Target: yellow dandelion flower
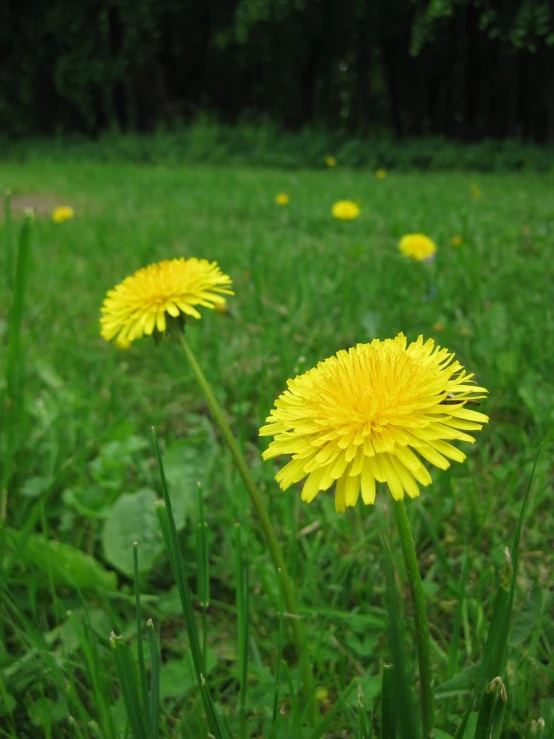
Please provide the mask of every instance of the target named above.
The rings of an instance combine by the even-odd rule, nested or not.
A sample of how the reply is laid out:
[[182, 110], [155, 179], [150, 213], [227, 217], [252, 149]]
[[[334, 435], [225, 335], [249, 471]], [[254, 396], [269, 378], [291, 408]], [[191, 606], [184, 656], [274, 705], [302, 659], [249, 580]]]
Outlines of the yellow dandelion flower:
[[337, 165], [337, 161], [335, 157], [331, 156], [326, 156], [324, 160], [326, 166], [329, 167], [334, 167]]
[[423, 234], [406, 234], [399, 242], [398, 246], [403, 255], [410, 257], [418, 261], [428, 261], [433, 259], [436, 253], [437, 249], [436, 245], [433, 240]]
[[341, 220], [353, 220], [359, 217], [361, 211], [359, 202], [348, 200], [340, 200], [335, 203], [332, 208], [332, 214], [334, 218]]
[[475, 199], [478, 199], [482, 197], [482, 191], [478, 185], [474, 183], [470, 185], [470, 189], [472, 194]]
[[377, 178], [380, 179], [385, 179], [387, 176], [387, 172], [385, 169], [379, 168], [381, 169], [377, 169], [376, 174], [375, 172]]
[[449, 442], [456, 440], [474, 442], [474, 438], [466, 432], [480, 430], [489, 419], [486, 415], [466, 408], [466, 403], [484, 397], [487, 389], [474, 385], [472, 378], [448, 350], [435, 345], [432, 338], [424, 343], [422, 336], [409, 345], [401, 332], [396, 338], [362, 344], [327, 359], [309, 371], [288, 381], [288, 389], [275, 401], [275, 405], [259, 434], [275, 437], [263, 455], [265, 460], [282, 455], [292, 455], [292, 459], [278, 472], [276, 479], [283, 490], [306, 477], [301, 499], [309, 503], [321, 492], [336, 484], [335, 505], [338, 513], [356, 504], [360, 493], [365, 504], [374, 504], [377, 482], [386, 483], [395, 500], [419, 495], [419, 485], [427, 486], [433, 481], [422, 459], [441, 469], [449, 468], [450, 460], [464, 462], [465, 455]]
[[56, 223], [62, 223], [73, 218], [75, 214], [73, 209], [69, 206], [61, 206], [54, 209], [51, 215], [52, 221]]
[[461, 236], [457, 235], [456, 235], [452, 237], [450, 242], [453, 246], [457, 247], [461, 245], [462, 244], [462, 240]]
[[290, 202], [290, 198], [288, 194], [286, 193], [279, 193], [275, 198], [275, 203], [280, 206], [285, 206]]
[[212, 308], [226, 301], [222, 294], [232, 295], [232, 280], [221, 271], [217, 263], [195, 258], [186, 259], [182, 257], [157, 263], [141, 269], [108, 292], [101, 309], [101, 335], [108, 341], [116, 337], [119, 344], [136, 340], [145, 335], [152, 335], [155, 331], [161, 333], [166, 331], [167, 325], [166, 313], [170, 318], [183, 320], [190, 317], [198, 319], [202, 316], [194, 306]]
[[439, 321], [436, 321], [433, 326], [433, 330], [437, 332], [441, 332], [445, 330], [445, 324]]

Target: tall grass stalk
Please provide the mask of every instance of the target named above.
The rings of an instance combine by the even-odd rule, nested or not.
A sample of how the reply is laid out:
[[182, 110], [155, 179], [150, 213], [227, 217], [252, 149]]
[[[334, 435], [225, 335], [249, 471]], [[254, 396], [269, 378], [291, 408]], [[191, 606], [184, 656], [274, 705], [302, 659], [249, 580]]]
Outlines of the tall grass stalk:
[[415, 629], [415, 636], [419, 667], [422, 726], [424, 739], [433, 738], [434, 714], [433, 677], [431, 663], [430, 640], [425, 601], [417, 557], [408, 516], [404, 501], [399, 499], [393, 503], [394, 512], [406, 569], [407, 579], [412, 603]]
[[24, 354], [22, 340], [22, 326], [29, 272], [34, 220], [32, 213], [26, 213], [19, 235], [14, 287], [11, 306], [8, 316], [8, 339], [6, 353], [6, 390], [0, 410], [2, 414], [2, 472], [0, 478], [0, 524], [5, 521], [7, 514], [9, 487], [13, 472], [23, 418], [24, 366]]

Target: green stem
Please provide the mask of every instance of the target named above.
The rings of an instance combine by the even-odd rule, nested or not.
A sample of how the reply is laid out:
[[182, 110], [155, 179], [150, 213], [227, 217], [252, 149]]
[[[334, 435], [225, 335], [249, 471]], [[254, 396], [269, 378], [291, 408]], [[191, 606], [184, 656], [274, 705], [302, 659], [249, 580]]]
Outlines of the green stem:
[[217, 425], [239, 471], [256, 512], [275, 567], [281, 574], [285, 604], [290, 617], [294, 644], [300, 663], [307, 701], [312, 702], [316, 711], [317, 707], [315, 699], [313, 674], [308, 657], [304, 625], [299, 615], [294, 589], [277, 536], [262, 498], [236, 440], [225, 418], [223, 411], [216, 398], [184, 335], [181, 335], [181, 342], [185, 355]]
[[427, 739], [433, 736], [434, 700], [432, 686], [432, 677], [429, 630], [422, 584], [415, 547], [407, 512], [403, 499], [395, 502], [393, 506], [403, 554], [413, 609], [419, 669], [423, 736]]

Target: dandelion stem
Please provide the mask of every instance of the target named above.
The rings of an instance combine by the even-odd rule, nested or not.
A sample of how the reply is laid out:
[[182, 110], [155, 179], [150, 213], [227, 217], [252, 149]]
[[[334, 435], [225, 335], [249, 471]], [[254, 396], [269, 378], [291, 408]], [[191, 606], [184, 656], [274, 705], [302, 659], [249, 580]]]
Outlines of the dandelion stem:
[[408, 584], [412, 602], [415, 626], [416, 642], [419, 666], [420, 688], [423, 734], [425, 739], [433, 737], [434, 700], [432, 686], [432, 678], [429, 629], [426, 611], [425, 601], [418, 562], [407, 511], [403, 500], [394, 501], [394, 511], [407, 573]]
[[315, 698], [313, 675], [306, 646], [307, 644], [303, 622], [299, 616], [294, 587], [288, 572], [282, 550], [265, 505], [248, 466], [207, 379], [197, 361], [191, 348], [183, 334], [181, 342], [185, 355], [217, 425], [239, 471], [256, 512], [276, 570], [281, 572], [284, 599], [290, 619], [294, 644], [300, 664], [307, 702], [313, 702], [314, 712], [318, 709]]

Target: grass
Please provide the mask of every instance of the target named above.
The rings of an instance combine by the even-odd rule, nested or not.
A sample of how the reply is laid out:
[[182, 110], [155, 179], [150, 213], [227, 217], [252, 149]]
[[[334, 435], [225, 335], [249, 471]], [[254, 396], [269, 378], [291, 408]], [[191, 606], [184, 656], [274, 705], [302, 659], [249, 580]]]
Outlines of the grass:
[[[229, 168], [148, 166], [38, 159], [0, 165], [0, 188], [13, 190], [14, 202], [37, 206], [23, 326], [25, 410], [20, 417], [2, 540], [2, 629], [0, 641], [0, 736], [124, 737], [127, 721], [118, 680], [138, 654], [149, 673], [155, 648], [137, 650], [132, 540], [138, 538], [138, 584], [143, 621], [152, 618], [160, 644], [161, 736], [207, 736], [177, 592], [152, 501], [161, 494], [150, 428], [157, 428], [190, 588], [202, 583], [202, 597], [196, 601], [202, 658], [210, 691], [232, 734], [242, 737], [361, 737], [393, 722], [389, 703], [380, 703], [382, 684], [390, 694], [387, 604], [393, 596], [382, 563], [384, 536], [403, 584], [406, 580], [389, 497], [382, 490], [375, 508], [359, 507], [338, 517], [330, 495], [302, 505], [297, 489], [281, 492], [274, 481], [275, 466], [261, 463], [257, 431], [288, 378], [344, 347], [404, 331], [413, 340], [420, 332], [451, 348], [491, 394], [484, 408], [491, 418], [464, 464], [433, 473], [434, 484], [408, 506], [426, 592], [436, 693], [436, 725], [452, 736], [473, 694], [475, 666], [482, 658], [505, 560], [503, 548], [511, 545], [538, 445], [543, 442], [522, 536], [505, 680], [507, 700], [502, 737], [529, 737], [540, 715], [547, 721], [543, 736], [554, 736], [554, 676], [551, 573], [553, 564], [552, 463], [554, 408], [554, 315], [552, 311], [554, 212], [551, 175], [392, 174], [384, 181], [365, 171], [290, 172]], [[296, 586], [313, 660], [323, 727], [309, 730], [297, 692], [300, 677], [286, 625], [282, 629], [282, 594], [242, 483], [212, 423], [179, 346], [142, 341], [122, 352], [98, 338], [98, 314], [106, 290], [144, 264], [179, 255], [215, 259], [236, 283], [228, 315], [208, 311], [187, 336], [202, 367], [214, 387], [263, 492]], [[425, 232], [438, 243], [438, 259], [429, 265], [406, 261], [397, 253], [398, 238], [409, 232]], [[329, 213], [334, 200], [361, 199], [362, 216], [351, 223], [334, 222]], [[5, 346], [11, 293], [7, 279], [0, 286], [0, 336]], [[75, 219], [56, 225], [40, 209], [56, 203], [75, 207]], [[404, 660], [412, 682], [416, 662], [410, 622]], [[273, 202], [278, 192], [290, 193], [290, 205], [280, 208]], [[412, 617], [406, 588], [398, 594], [408, 617]], [[15, 211], [12, 232], [20, 230], [21, 212]], [[112, 629], [131, 647], [111, 642]], [[2, 273], [11, 252], [2, 249]], [[483, 195], [475, 199], [470, 185], [477, 184]]]

